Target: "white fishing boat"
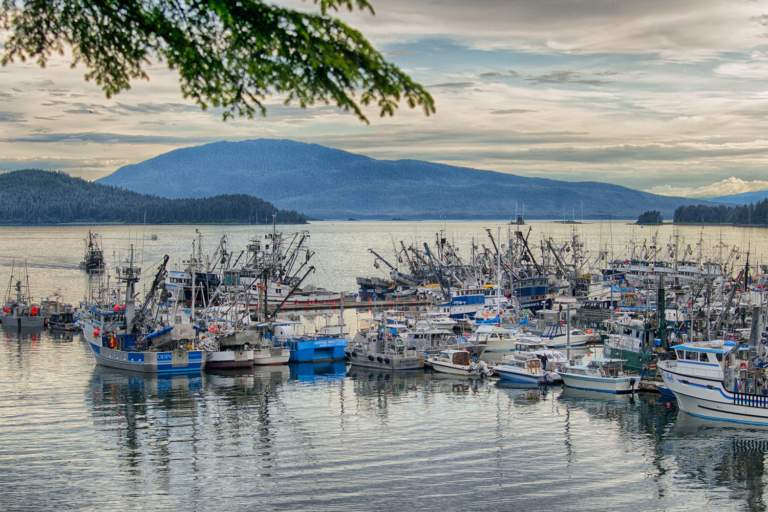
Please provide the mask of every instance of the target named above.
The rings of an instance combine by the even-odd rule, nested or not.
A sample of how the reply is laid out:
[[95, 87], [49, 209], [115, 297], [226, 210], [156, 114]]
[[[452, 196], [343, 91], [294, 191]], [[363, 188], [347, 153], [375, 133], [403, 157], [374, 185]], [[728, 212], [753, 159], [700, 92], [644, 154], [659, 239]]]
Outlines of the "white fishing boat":
[[623, 359], [594, 358], [585, 365], [571, 366], [566, 372], [559, 372], [565, 386], [577, 389], [615, 394], [632, 393], [636, 392], [636, 384], [640, 381], [639, 376], [626, 374], [622, 369]]
[[505, 356], [512, 354], [516, 350], [517, 338], [512, 330], [491, 324], [485, 324], [479, 326], [472, 335], [468, 337], [468, 341], [485, 347], [479, 358], [481, 361], [490, 362], [501, 362]]
[[576, 348], [585, 346], [589, 341], [599, 341], [599, 335], [577, 329], [570, 329], [570, 338], [568, 335], [568, 327], [564, 324], [553, 324], [547, 326], [540, 336], [525, 336], [521, 338], [526, 341], [539, 342], [545, 344], [548, 348], [557, 349], [562, 349], [567, 347]]
[[431, 327], [438, 329], [452, 330], [456, 324], [456, 321], [451, 318], [446, 312], [438, 311], [428, 311], [423, 318]]
[[469, 352], [462, 350], [456, 350], [450, 349], [442, 351], [438, 354], [429, 358], [432, 368], [437, 372], [455, 375], [477, 377], [488, 377], [492, 374], [483, 361], [476, 364], [471, 361]]
[[681, 410], [693, 416], [709, 419], [754, 425], [768, 425], [768, 379], [766, 373], [767, 362], [762, 339], [759, 343], [741, 344], [731, 341], [716, 340], [709, 342], [699, 342], [687, 343], [674, 347], [678, 360], [659, 361], [658, 366], [666, 386], [675, 396]]
[[254, 351], [252, 347], [253, 337], [243, 331], [234, 331], [222, 333], [219, 326], [210, 326], [209, 335], [198, 342], [198, 346], [206, 351], [206, 370], [251, 368], [254, 364]]
[[504, 364], [495, 366], [494, 371], [504, 380], [519, 383], [541, 383], [543, 378], [544, 373], [540, 359], [532, 353], [520, 353], [506, 358]]

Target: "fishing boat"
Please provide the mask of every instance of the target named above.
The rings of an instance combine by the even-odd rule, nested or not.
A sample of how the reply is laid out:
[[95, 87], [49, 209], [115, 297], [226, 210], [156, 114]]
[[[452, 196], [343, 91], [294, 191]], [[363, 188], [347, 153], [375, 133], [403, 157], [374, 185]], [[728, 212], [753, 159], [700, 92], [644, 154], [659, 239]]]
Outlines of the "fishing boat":
[[48, 321], [48, 326], [50, 330], [71, 331], [78, 331], [79, 329], [74, 317], [74, 313], [70, 311], [71, 312], [52, 313]]
[[571, 366], [567, 371], [559, 372], [565, 386], [576, 389], [616, 394], [631, 393], [636, 392], [635, 386], [639, 381], [639, 376], [626, 374], [622, 369], [623, 360], [606, 358], [594, 358], [584, 365]]
[[457, 322], [446, 313], [441, 311], [427, 311], [423, 318], [431, 327], [438, 329], [452, 330], [455, 326]]
[[79, 269], [91, 272], [101, 272], [105, 267], [103, 251], [100, 245], [100, 239], [98, 235], [89, 231], [88, 236], [85, 240], [85, 252], [83, 260], [79, 265]]
[[287, 347], [289, 351], [289, 362], [320, 362], [344, 359], [347, 340], [342, 336], [323, 336], [315, 334], [298, 334], [293, 326], [302, 324], [298, 322], [282, 322], [274, 324], [274, 335], [275, 341]]
[[505, 356], [512, 354], [516, 349], [517, 339], [514, 332], [509, 329], [490, 324], [485, 324], [478, 327], [474, 334], [468, 337], [468, 341], [474, 342], [479, 346], [485, 347], [479, 358], [481, 361], [490, 362], [488, 361], [501, 362]]
[[440, 373], [455, 375], [477, 377], [483, 378], [490, 377], [491, 373], [486, 364], [482, 362], [478, 363], [471, 362], [469, 351], [449, 349], [441, 351], [440, 353], [429, 358], [429, 362], [434, 370]]
[[206, 364], [205, 352], [197, 348], [197, 332], [191, 324], [163, 325], [153, 325], [151, 321], [152, 302], [164, 279], [168, 256], [163, 259], [143, 303], [137, 312], [135, 300], [135, 285], [139, 279], [140, 269], [133, 266], [133, 247], [129, 263], [123, 267], [118, 279], [125, 284], [124, 304], [101, 304], [91, 303], [78, 322], [97, 363], [107, 367], [153, 374], [164, 374], [198, 372], [204, 369]]
[[255, 340], [244, 331], [234, 331], [221, 334], [219, 327], [211, 326], [210, 331], [211, 336], [207, 336], [198, 341], [198, 346], [206, 351], [206, 370], [253, 368], [254, 363], [254, 351], [251, 344]]
[[357, 332], [351, 345], [347, 347], [346, 354], [352, 365], [378, 369], [395, 370], [409, 370], [420, 369], [424, 367], [425, 357], [422, 352], [418, 350], [413, 346], [406, 346], [402, 338], [397, 336], [395, 328], [379, 324], [370, 326]]
[[576, 348], [585, 346], [589, 341], [599, 341], [599, 336], [590, 332], [586, 332], [579, 329], [570, 329], [570, 337], [567, 324], [553, 324], [545, 327], [540, 336], [524, 336], [520, 338], [526, 341], [539, 342], [553, 349], [561, 349], [569, 347]]
[[[0, 321], [5, 328], [9, 327], [21, 329], [28, 328], [35, 329], [41, 329], [45, 327], [45, 318], [37, 304], [32, 303], [29, 290], [29, 276], [25, 265], [24, 278], [17, 278], [14, 276], [15, 268], [15, 263], [12, 268], [9, 284], [5, 297], [4, 305], [0, 313]], [[15, 289], [15, 297], [13, 292]]]
[[540, 359], [532, 353], [520, 353], [506, 358], [505, 362], [501, 365], [494, 366], [494, 371], [503, 379], [511, 382], [522, 383], [541, 383], [544, 375]]
[[[290, 350], [286, 339], [280, 339], [273, 335], [274, 329], [285, 324], [279, 323], [262, 323], [252, 327], [257, 333], [257, 338], [253, 344], [254, 348], [254, 366], [265, 366], [280, 365], [288, 363], [290, 359]], [[292, 323], [287, 323], [284, 325], [289, 325]]]
[[708, 342], [687, 343], [674, 347], [677, 360], [659, 361], [658, 366], [666, 386], [675, 395], [680, 409], [694, 417], [754, 425], [768, 425], [768, 379], [766, 375], [767, 360], [763, 340], [752, 343], [738, 343], [733, 341], [716, 340]]
[[414, 349], [429, 356], [437, 354], [441, 351], [449, 348], [460, 349], [466, 348], [479, 357], [483, 353], [478, 351], [479, 345], [469, 342], [464, 341], [463, 343], [450, 331], [443, 329], [439, 329], [423, 327], [418, 327], [403, 332], [399, 335], [403, 339], [406, 349]]

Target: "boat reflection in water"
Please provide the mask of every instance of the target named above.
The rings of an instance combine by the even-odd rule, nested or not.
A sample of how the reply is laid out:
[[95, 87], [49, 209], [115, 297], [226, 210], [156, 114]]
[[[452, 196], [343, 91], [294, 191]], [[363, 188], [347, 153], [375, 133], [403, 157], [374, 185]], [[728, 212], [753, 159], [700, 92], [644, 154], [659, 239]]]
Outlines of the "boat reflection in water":
[[346, 378], [347, 372], [346, 364], [342, 361], [335, 362], [315, 363], [291, 363], [288, 365], [290, 373], [290, 379], [304, 383], [314, 383], [336, 381], [342, 381]]
[[681, 413], [661, 444], [664, 454], [674, 463], [678, 480], [681, 473], [691, 478], [690, 489], [701, 489], [704, 485], [708, 490], [709, 505], [714, 508], [735, 509], [734, 500], [743, 500], [745, 510], [766, 510], [766, 505], [763, 497], [766, 491], [766, 454], [768, 450], [768, 427], [745, 426], [698, 418]]

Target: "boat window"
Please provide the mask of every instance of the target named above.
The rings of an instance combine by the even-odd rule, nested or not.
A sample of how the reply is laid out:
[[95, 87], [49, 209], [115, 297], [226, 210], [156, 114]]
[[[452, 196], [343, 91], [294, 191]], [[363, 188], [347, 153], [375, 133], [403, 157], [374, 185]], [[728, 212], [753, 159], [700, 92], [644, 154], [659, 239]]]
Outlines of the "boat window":
[[716, 357], [719, 363], [723, 361], [723, 355], [722, 353], [718, 353], [717, 352]]
[[709, 362], [708, 355], [708, 354], [703, 352], [701, 353], [700, 354], [699, 361], [704, 362]]
[[684, 358], [684, 354], [683, 351], [679, 350], [676, 351], [677, 359], [680, 360]]
[[687, 360], [694, 361], [698, 360], [697, 353], [695, 352], [690, 351], [686, 351], [685, 354], [685, 359]]

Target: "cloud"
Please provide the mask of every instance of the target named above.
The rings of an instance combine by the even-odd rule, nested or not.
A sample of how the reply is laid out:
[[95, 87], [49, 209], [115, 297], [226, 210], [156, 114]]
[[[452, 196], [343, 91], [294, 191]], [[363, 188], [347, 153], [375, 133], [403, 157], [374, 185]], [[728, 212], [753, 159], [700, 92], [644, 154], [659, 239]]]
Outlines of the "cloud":
[[724, 76], [741, 78], [764, 79], [768, 78], [768, 61], [759, 60], [753, 61], [732, 62], [721, 64], [714, 69], [714, 73]]
[[500, 77], [504, 76], [501, 73], [497, 72], [484, 72], [486, 73], [481, 73], [479, 76], [482, 78], [493, 78]]
[[536, 84], [553, 84], [576, 83], [588, 85], [599, 86], [608, 84], [608, 82], [597, 80], [586, 80], [580, 79], [581, 75], [580, 73], [571, 71], [553, 71], [552, 73], [535, 77], [526, 78], [526, 80]]
[[55, 133], [32, 135], [12, 138], [0, 139], [0, 142], [15, 143], [55, 143], [60, 142], [75, 143], [114, 144], [156, 144], [189, 145], [197, 143], [205, 143], [219, 141], [223, 137], [214, 135], [202, 137], [180, 137], [157, 135], [131, 135], [108, 133]]
[[2, 157], [0, 160], [0, 172], [5, 172], [23, 169], [53, 169], [60, 170], [77, 169], [83, 171], [88, 171], [97, 172], [102, 176], [105, 170], [110, 170], [130, 163], [129, 161], [120, 159], [69, 158], [57, 157], [26, 157], [14, 158]]
[[119, 109], [130, 112], [147, 114], [193, 112], [200, 112], [201, 108], [197, 105], [193, 105], [174, 103], [142, 103], [134, 105], [125, 104], [121, 103], [117, 103], [116, 106]]
[[433, 84], [426, 87], [430, 88], [466, 88], [474, 86], [476, 84], [473, 82], [451, 82], [447, 83]]
[[496, 115], [516, 114], [533, 112], [537, 112], [536, 110], [516, 109], [507, 109], [503, 110], [494, 110], [489, 113]]
[[768, 181], [755, 180], [753, 181], [746, 181], [732, 176], [728, 178], [713, 184], [695, 188], [689, 187], [675, 187], [668, 185], [655, 186], [644, 191], [646, 192], [668, 196], [673, 196], [693, 198], [713, 198], [722, 196], [739, 194], [748, 192], [768, 190]]
[[0, 122], [10, 123], [25, 122], [25, 118], [24, 115], [17, 112], [0, 111]]

